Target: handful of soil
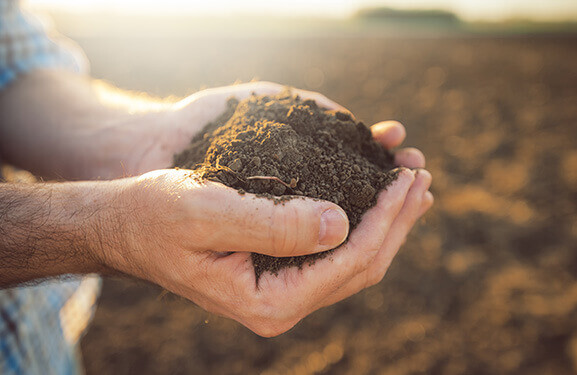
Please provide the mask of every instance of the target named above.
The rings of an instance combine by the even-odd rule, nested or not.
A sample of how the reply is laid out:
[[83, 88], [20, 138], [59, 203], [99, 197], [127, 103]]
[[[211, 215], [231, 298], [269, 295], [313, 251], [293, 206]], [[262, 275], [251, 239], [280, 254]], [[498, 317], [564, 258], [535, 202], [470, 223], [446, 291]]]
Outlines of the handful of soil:
[[[279, 94], [270, 96], [252, 96], [240, 102], [233, 98], [229, 99], [226, 111], [216, 120], [205, 127], [202, 132], [193, 138], [188, 148], [174, 157], [174, 167], [198, 170], [203, 179], [219, 182], [236, 189], [241, 193], [248, 192], [266, 196], [280, 202], [293, 196], [305, 196], [334, 202], [343, 208], [349, 219], [351, 231], [358, 225], [364, 212], [376, 204], [377, 193], [388, 186], [398, 175], [390, 170], [395, 168], [392, 155], [372, 138], [371, 131], [361, 122], [357, 122], [348, 114], [319, 108], [313, 100], [303, 100], [287, 90]], [[266, 271], [276, 274], [282, 268], [292, 266], [302, 267], [305, 262], [311, 263], [329, 252], [305, 256], [279, 258], [253, 253], [252, 259], [257, 279]]]

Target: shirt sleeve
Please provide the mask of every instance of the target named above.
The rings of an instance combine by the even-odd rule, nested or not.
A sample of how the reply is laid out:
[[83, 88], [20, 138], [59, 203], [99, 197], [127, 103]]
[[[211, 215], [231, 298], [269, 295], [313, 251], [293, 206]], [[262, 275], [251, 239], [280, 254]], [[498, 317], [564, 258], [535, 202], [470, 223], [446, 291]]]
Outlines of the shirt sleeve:
[[39, 68], [61, 68], [80, 73], [88, 73], [88, 62], [82, 50], [70, 40], [52, 30], [47, 29], [39, 20], [21, 8], [18, 0], [0, 0], [0, 91], [21, 75]]

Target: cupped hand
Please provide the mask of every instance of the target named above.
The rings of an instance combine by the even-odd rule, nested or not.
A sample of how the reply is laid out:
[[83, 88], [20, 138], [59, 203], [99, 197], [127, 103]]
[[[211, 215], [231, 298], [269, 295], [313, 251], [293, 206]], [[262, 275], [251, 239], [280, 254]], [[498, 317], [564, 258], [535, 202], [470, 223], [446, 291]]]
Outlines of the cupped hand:
[[277, 257], [300, 255], [327, 250], [338, 246], [348, 234], [348, 223], [341, 209], [333, 203], [308, 199], [294, 199], [281, 204], [249, 194], [243, 195], [218, 183], [198, 180], [190, 170], [165, 170], [152, 172], [139, 177], [113, 181], [114, 191], [121, 191], [113, 198], [108, 217], [115, 217], [114, 241], [105, 241], [116, 245], [102, 252], [102, 261], [108, 266], [124, 273], [148, 280], [195, 302], [206, 310], [237, 320], [259, 335], [274, 336], [286, 331], [311, 312], [345, 298], [380, 280], [413, 224], [428, 206], [425, 197], [430, 181], [430, 175], [423, 171], [416, 173], [403, 167], [397, 179], [387, 190], [380, 193], [376, 206], [368, 211], [347, 242], [329, 256], [303, 268], [285, 268], [276, 275], [264, 272], [257, 281], [249, 252], [258, 252]]
[[236, 320], [261, 336], [275, 336], [288, 330], [307, 315], [320, 308], [337, 302], [381, 280], [414, 223], [431, 206], [428, 189], [432, 177], [424, 170], [413, 171], [402, 167], [396, 181], [378, 196], [377, 205], [368, 211], [347, 242], [329, 256], [301, 269], [285, 268], [276, 275], [263, 273], [257, 283], [249, 252], [257, 252], [273, 256], [291, 256], [323, 251], [338, 246], [348, 234], [348, 223], [340, 207], [329, 202], [306, 199], [294, 199], [281, 204], [249, 194], [240, 195], [236, 191], [217, 183], [198, 180], [192, 171], [182, 170], [155, 171], [139, 177], [114, 181], [122, 186], [122, 195], [111, 201], [122, 202], [121, 211], [132, 214], [123, 221], [124, 228], [116, 232], [122, 245], [106, 252], [105, 262], [109, 267], [153, 282], [196, 303], [207, 310]]
[[[190, 299], [209, 311], [234, 319], [262, 336], [275, 336], [288, 330], [308, 314], [320, 308], [337, 302], [381, 280], [415, 222], [432, 206], [434, 196], [428, 191], [432, 176], [424, 170], [425, 158], [418, 149], [404, 148], [394, 152], [396, 162], [401, 168], [397, 180], [378, 196], [377, 205], [368, 211], [347, 242], [329, 256], [301, 269], [285, 267], [276, 276], [265, 272], [257, 282], [250, 256], [254, 252], [280, 257], [309, 254], [337, 247], [348, 235], [348, 222], [341, 208], [329, 202], [301, 199], [290, 200], [281, 205], [250, 194], [239, 195], [236, 191], [217, 183], [198, 180], [192, 171], [174, 170], [157, 171], [135, 178], [117, 181], [127, 185], [123, 190], [124, 201], [137, 205], [137, 219], [126, 221], [130, 228], [121, 253], [106, 252], [106, 263], [116, 269], [154, 282], [175, 293]], [[173, 154], [183, 149], [197, 132], [225, 109], [227, 99], [232, 96], [242, 99], [252, 94], [275, 94], [284, 88], [265, 81], [202, 91], [175, 105], [163, 153], [153, 154], [147, 164], [148, 169], [169, 166]], [[374, 138], [389, 150], [400, 146], [405, 137], [405, 129], [400, 123], [389, 121], [371, 126]], [[318, 93], [294, 90], [303, 97], [315, 100], [324, 108], [347, 110]]]
[[[142, 137], [131, 137], [137, 142], [147, 149], [128, 155], [124, 165], [124, 173], [130, 175], [136, 175], [159, 169], [171, 167], [173, 162], [173, 156], [186, 148], [192, 138], [206, 125], [215, 119], [225, 111], [228, 99], [232, 97], [242, 100], [253, 94], [262, 95], [273, 95], [282, 91], [287, 87], [276, 83], [260, 81], [202, 90], [176, 103], [163, 112], [157, 113], [153, 125], [142, 129], [151, 141], [141, 141]], [[405, 131], [402, 125], [397, 122], [391, 121], [377, 124], [372, 127], [373, 133], [376, 139], [389, 149], [399, 146], [405, 138]], [[424, 156], [416, 149], [408, 148], [396, 151], [396, 157], [398, 165], [413, 168], [424, 168]], [[320, 106], [332, 110], [337, 110], [351, 113], [346, 108], [331, 100], [319, 93], [305, 90], [293, 89], [293, 92], [303, 98], [315, 100]]]

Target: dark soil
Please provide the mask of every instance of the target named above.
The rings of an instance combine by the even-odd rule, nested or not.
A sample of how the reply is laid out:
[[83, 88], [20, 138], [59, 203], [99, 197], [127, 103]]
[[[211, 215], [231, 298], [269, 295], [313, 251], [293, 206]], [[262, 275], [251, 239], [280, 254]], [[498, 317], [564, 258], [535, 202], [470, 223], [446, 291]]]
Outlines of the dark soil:
[[[233, 98], [229, 100], [227, 110], [215, 121], [209, 124], [192, 140], [188, 149], [175, 156], [174, 166], [198, 170], [203, 179], [220, 182], [242, 192], [255, 193], [281, 202], [294, 196], [303, 196], [327, 200], [340, 205], [348, 215], [351, 231], [355, 228], [365, 212], [376, 204], [377, 193], [388, 186], [396, 177], [392, 155], [372, 138], [370, 130], [361, 122], [357, 122], [348, 114], [319, 108], [313, 100], [304, 100], [287, 91], [273, 96], [253, 96], [240, 102]], [[328, 252], [305, 256], [279, 258], [253, 253], [252, 258], [257, 278], [264, 272], [268, 271], [276, 274], [280, 269], [290, 266], [302, 267], [305, 262], [312, 262]]]

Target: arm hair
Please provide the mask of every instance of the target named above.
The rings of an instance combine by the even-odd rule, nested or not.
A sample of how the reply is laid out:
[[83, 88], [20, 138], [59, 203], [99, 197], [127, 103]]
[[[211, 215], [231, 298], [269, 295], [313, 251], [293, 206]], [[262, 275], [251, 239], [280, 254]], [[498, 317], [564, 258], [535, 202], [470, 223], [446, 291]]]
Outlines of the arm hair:
[[86, 193], [94, 193], [93, 185], [99, 183], [63, 183], [51, 184], [1, 183], [0, 188], [0, 287], [5, 287], [32, 280], [66, 274], [81, 274], [101, 271], [103, 266], [99, 260], [98, 251], [111, 239], [103, 235], [98, 205], [93, 198], [87, 198]]

